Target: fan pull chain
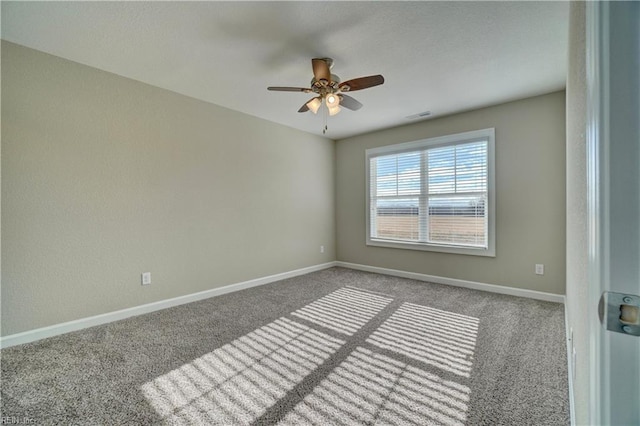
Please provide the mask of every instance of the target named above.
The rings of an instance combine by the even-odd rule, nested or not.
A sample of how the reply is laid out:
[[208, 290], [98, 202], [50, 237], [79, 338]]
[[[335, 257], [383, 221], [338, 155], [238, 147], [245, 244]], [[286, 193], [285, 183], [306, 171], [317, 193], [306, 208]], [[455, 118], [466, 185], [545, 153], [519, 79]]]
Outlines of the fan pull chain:
[[326, 107], [323, 105], [322, 104], [323, 123], [324, 125], [323, 130], [323, 134], [326, 134], [327, 129], [328, 131], [327, 121], [327, 117], [328, 107]]

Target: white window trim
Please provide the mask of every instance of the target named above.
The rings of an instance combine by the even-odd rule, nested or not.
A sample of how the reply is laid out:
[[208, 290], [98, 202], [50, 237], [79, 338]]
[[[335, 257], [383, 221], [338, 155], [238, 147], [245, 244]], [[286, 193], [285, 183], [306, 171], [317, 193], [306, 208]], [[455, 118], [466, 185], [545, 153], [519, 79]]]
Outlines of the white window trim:
[[[495, 128], [485, 129], [403, 143], [368, 149], [365, 152], [365, 158], [366, 206], [365, 210], [366, 218], [366, 246], [372, 246], [405, 249], [469, 255], [495, 257], [496, 250], [495, 227], [496, 220], [495, 195]], [[488, 226], [487, 234], [488, 240], [488, 248], [461, 247], [456, 245], [444, 244], [388, 241], [380, 239], [371, 238], [371, 205], [370, 158], [382, 155], [416, 150], [422, 148], [448, 145], [461, 143], [467, 141], [471, 142], [480, 139], [487, 139], [487, 145], [487, 192]]]

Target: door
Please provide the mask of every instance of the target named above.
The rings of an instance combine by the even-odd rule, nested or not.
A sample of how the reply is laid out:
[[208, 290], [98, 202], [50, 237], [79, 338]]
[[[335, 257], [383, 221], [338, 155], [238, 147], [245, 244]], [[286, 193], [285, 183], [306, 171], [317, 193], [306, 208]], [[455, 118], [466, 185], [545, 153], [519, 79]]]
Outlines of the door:
[[591, 383], [590, 418], [592, 424], [615, 425], [640, 425], [640, 337], [606, 330], [600, 323], [595, 311], [601, 295], [604, 291], [640, 295], [640, 41], [640, 2], [589, 2], [587, 6], [587, 76], [588, 98], [587, 137], [588, 155], [589, 243], [590, 307], [593, 311], [590, 327]]

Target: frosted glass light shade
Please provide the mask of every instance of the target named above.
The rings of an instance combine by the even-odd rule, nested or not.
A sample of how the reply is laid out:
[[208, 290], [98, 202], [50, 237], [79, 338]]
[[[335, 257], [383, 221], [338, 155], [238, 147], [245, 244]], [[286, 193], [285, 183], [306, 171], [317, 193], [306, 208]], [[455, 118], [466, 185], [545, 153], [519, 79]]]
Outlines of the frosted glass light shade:
[[339, 98], [337, 95], [333, 94], [328, 94], [326, 97], [326, 101], [327, 107], [332, 108], [330, 107], [338, 106], [339, 104]]
[[310, 111], [311, 110], [315, 115], [322, 104], [321, 99], [318, 97], [312, 99], [306, 104]]
[[331, 116], [333, 116], [340, 112], [341, 108], [337, 104], [334, 106], [329, 106], [328, 108], [330, 117]]

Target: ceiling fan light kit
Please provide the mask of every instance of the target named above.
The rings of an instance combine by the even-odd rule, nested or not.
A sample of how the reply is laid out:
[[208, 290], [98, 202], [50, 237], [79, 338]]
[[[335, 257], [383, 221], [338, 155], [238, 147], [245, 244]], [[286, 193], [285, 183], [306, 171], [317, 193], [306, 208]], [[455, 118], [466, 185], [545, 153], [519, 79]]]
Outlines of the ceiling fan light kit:
[[320, 97], [316, 97], [305, 103], [309, 110], [310, 110], [315, 114], [317, 113], [322, 104], [322, 98]]
[[340, 112], [341, 108], [340, 107], [336, 105], [337, 106], [332, 106], [328, 107], [329, 115], [332, 116], [333, 116]]
[[[339, 77], [330, 72], [333, 62], [332, 58], [314, 58], [312, 61], [312, 67], [314, 75], [310, 88], [270, 86], [267, 89], [271, 91], [287, 91], [309, 93], [315, 93], [318, 95], [302, 105], [298, 112], [312, 111], [315, 115], [324, 103], [330, 116], [335, 115], [341, 111], [341, 106], [354, 111], [359, 109], [363, 106], [360, 102], [344, 93], [368, 88], [383, 84], [384, 80], [383, 75], [375, 75], [357, 78], [341, 83]], [[323, 134], [328, 129], [325, 123]]]

